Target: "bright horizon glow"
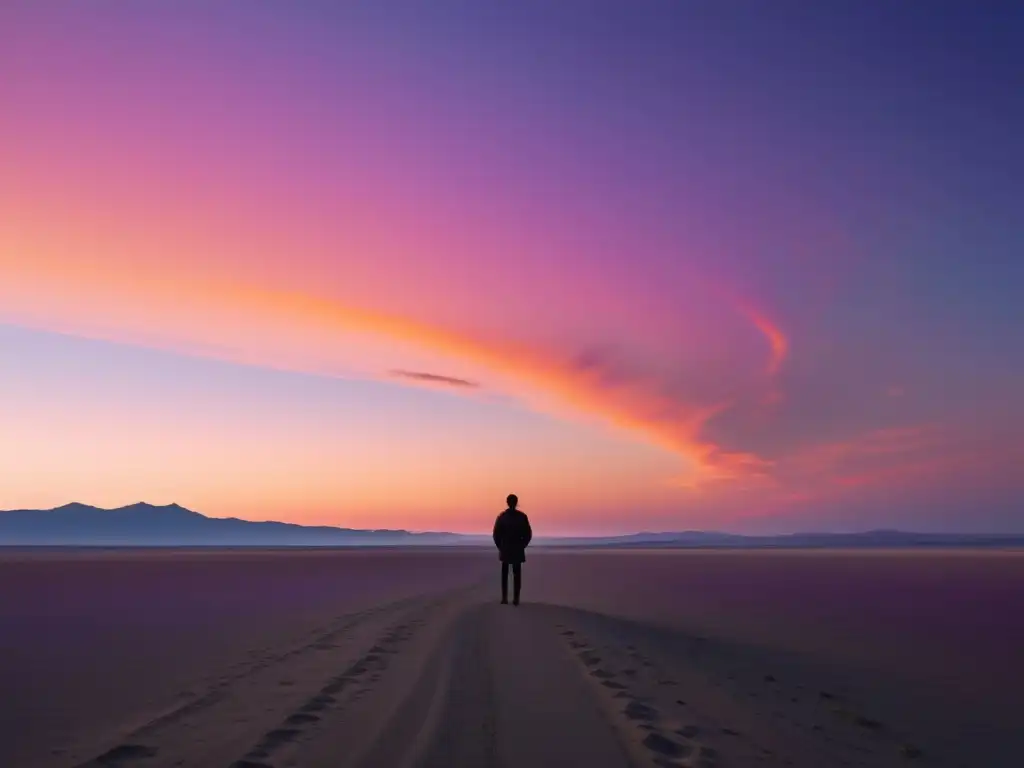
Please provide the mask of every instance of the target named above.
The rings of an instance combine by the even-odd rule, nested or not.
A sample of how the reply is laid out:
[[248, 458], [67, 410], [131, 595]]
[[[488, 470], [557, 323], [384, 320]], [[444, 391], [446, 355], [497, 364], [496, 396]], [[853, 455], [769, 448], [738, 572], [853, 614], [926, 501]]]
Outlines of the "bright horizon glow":
[[964, 10], [957, 16], [899, 9], [886, 18], [836, 11], [796, 16], [782, 28], [757, 4], [716, 11], [618, 3], [490, 8], [442, 1], [426, 15], [407, 8], [213, 7], [203, 3], [65, 5], [14, 2], [0, 13], [0, 272], [1, 508], [176, 502], [209, 515], [363, 527], [483, 531], [512, 490], [549, 535], [702, 528], [753, 532], [804, 529], [1024, 530], [1024, 408], [1024, 320], [1019, 297], [1022, 175], [994, 170], [1021, 167], [1024, 107], [1001, 62], [1019, 61], [1010, 20]]

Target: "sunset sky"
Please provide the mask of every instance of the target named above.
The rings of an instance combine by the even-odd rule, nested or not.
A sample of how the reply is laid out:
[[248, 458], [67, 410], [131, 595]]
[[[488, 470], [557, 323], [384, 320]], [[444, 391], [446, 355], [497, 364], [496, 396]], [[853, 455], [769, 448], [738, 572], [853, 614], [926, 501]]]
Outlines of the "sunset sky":
[[176, 502], [209, 515], [421, 530], [485, 531], [512, 490], [543, 534], [708, 528], [743, 532], [901, 527], [925, 530], [1024, 530], [1024, 12], [1016, 3], [600, 2], [360, 2], [5, 0], [0, 15], [0, 508]]

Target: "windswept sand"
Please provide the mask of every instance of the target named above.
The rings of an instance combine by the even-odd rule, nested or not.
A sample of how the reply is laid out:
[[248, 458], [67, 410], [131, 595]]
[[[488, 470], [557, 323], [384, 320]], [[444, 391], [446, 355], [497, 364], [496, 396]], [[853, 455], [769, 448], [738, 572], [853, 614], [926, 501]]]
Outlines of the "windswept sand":
[[[492, 766], [584, 766], [591, 768], [639, 766], [1016, 766], [1021, 753], [1012, 730], [995, 727], [958, 751], [946, 747], [919, 712], [901, 712], [849, 682], [849, 669], [820, 655], [689, 631], [666, 620], [652, 621], [541, 601], [572, 586], [572, 569], [586, 565], [597, 588], [614, 572], [614, 556], [542, 553], [530, 558], [523, 606], [496, 604], [495, 563], [489, 553], [394, 554], [376, 563], [391, 580], [372, 601], [357, 601], [358, 584], [334, 599], [303, 610], [302, 631], [246, 621], [245, 643], [224, 642], [216, 654], [204, 656], [190, 640], [181, 650], [199, 659], [169, 689], [159, 668], [143, 675], [121, 646], [124, 662], [106, 661], [109, 676], [129, 674], [135, 686], [152, 688], [144, 706], [106, 707], [104, 717], [17, 752], [18, 731], [5, 730], [0, 765], [22, 768], [209, 766], [213, 768]], [[370, 574], [372, 566], [345, 553], [295, 555], [290, 560], [308, 558], [301, 572]], [[957, 699], [933, 701], [941, 729], [957, 722]], [[234, 566], [275, 570], [273, 555]], [[101, 684], [91, 691], [98, 703], [105, 694]], [[902, 682], [887, 691], [899, 701]], [[637, 608], [653, 596], [637, 593]]]

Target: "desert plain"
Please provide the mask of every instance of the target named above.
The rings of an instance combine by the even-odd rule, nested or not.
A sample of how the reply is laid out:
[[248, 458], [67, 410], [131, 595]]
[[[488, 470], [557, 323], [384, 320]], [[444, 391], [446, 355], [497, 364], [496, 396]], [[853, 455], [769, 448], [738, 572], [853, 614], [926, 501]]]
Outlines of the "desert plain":
[[523, 605], [499, 605], [498, 562], [490, 550], [464, 547], [388, 549], [0, 549], [0, 765], [4, 768], [168, 768], [175, 766], [222, 768], [488, 766], [581, 766], [820, 767], [909, 765], [992, 768], [1020, 766], [1024, 749], [1024, 552], [1014, 551], [918, 550], [618, 550], [532, 549], [524, 569]]

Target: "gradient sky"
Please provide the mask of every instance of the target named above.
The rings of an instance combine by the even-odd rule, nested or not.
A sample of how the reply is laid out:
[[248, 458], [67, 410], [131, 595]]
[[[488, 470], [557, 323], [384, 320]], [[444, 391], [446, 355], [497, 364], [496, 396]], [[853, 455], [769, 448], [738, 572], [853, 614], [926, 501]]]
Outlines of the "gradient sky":
[[1019, 3], [562, 2], [157, 2], [6, 0], [0, 14], [0, 508], [176, 502], [211, 515], [373, 527], [485, 531], [510, 490], [519, 493], [538, 530], [548, 534], [696, 528], [748, 531], [906, 527], [928, 530], [1024, 530], [1024, 12]]

